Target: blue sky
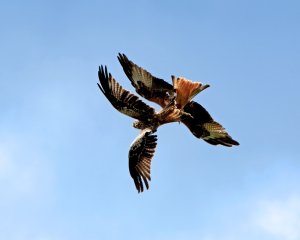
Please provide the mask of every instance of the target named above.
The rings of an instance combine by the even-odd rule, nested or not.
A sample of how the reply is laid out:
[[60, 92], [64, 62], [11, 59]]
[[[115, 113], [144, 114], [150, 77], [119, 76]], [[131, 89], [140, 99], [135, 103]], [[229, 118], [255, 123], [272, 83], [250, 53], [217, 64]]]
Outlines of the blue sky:
[[[232, 240], [237, 239], [300, 240], [300, 162], [299, 141], [300, 99], [299, 95], [300, 61], [300, 5], [298, 1], [220, 1], [134, 1], [12, 1], [0, 2], [0, 108], [0, 239], [13, 240], [150, 239]], [[129, 145], [139, 132], [131, 126], [133, 120], [117, 112], [100, 93], [96, 84], [98, 65], [105, 64], [116, 79], [127, 89], [134, 91], [117, 60], [118, 52], [125, 53], [129, 58], [155, 75], [171, 82], [170, 75], [183, 76], [212, 86], [195, 97], [228, 131], [241, 145], [235, 148], [215, 147], [193, 137], [184, 125], [172, 124], [161, 127], [158, 132], [158, 146], [152, 164], [152, 180], [148, 191], [138, 195], [129, 174], [127, 157]]]

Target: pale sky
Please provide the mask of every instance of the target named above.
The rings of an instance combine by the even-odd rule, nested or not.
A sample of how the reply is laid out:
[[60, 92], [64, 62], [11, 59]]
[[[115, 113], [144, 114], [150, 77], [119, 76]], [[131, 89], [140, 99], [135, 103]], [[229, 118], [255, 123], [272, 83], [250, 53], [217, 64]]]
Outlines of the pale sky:
[[[159, 1], [155, 0], [125, 1], [12, 1], [0, 3], [0, 169], [0, 240], [94, 240], [98, 239], [219, 240], [300, 240], [300, 154], [299, 145], [300, 97], [299, 93], [300, 67], [300, 1], [267, 1], [263, 0], [243, 1]], [[198, 95], [195, 99], [207, 109], [216, 121], [220, 122], [241, 145], [231, 148], [210, 145], [194, 137], [183, 124], [169, 124], [158, 129], [158, 146], [152, 162], [152, 179], [149, 190], [138, 195], [128, 171], [128, 147], [139, 132], [132, 127], [132, 119], [115, 111], [96, 86], [98, 66], [104, 64], [123, 87], [135, 92], [117, 60], [118, 52], [124, 53], [133, 61], [153, 74], [171, 83], [171, 75], [182, 76], [212, 86]], [[158, 105], [145, 101], [158, 110]]]

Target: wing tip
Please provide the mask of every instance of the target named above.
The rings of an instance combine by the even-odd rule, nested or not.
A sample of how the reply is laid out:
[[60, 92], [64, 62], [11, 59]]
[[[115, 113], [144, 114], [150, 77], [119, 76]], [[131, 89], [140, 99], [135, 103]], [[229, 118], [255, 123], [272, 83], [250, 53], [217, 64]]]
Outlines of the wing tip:
[[[134, 180], [135, 185], [137, 192], [138, 190], [138, 194], [142, 193], [143, 191], [144, 193], [144, 185], [148, 191], [149, 189], [149, 185], [148, 181], [144, 179], [144, 184], [141, 179], [135, 179]], [[149, 178], [148, 180], [150, 181]], [[140, 176], [138, 177], [140, 178]]]
[[222, 145], [230, 147], [234, 146], [238, 146], [240, 145], [239, 142], [238, 142], [232, 138], [232, 137], [228, 135], [229, 136], [227, 136], [224, 138], [220, 139], [220, 142], [225, 143]]
[[97, 84], [99, 88], [105, 96], [109, 90], [109, 82], [108, 84], [110, 77], [111, 79], [111, 75], [112, 74], [108, 73], [107, 66], [100, 65], [99, 67], [98, 74], [99, 83], [97, 83]]
[[117, 57], [121, 65], [123, 66], [123, 64], [128, 64], [130, 62], [126, 55], [123, 53], [121, 53], [119, 52]]
[[222, 145], [228, 147], [239, 146], [240, 144], [240, 143], [228, 136], [229, 137], [207, 139], [202, 139], [205, 141], [210, 144], [215, 145]]

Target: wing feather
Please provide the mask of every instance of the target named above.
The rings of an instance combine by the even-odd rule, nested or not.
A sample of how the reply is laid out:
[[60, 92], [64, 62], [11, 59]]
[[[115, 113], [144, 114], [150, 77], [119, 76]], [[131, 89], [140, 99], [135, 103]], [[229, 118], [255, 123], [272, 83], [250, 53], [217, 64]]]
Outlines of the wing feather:
[[213, 145], [217, 145], [220, 144], [225, 146], [230, 147], [234, 145], [238, 145], [240, 144], [236, 141], [228, 134], [223, 126], [215, 121], [213, 119], [206, 109], [196, 102], [190, 101], [184, 108], [185, 113], [189, 114], [182, 116], [181, 120], [197, 138], [200, 138]]
[[153, 76], [147, 71], [129, 60], [125, 54], [120, 54], [119, 52], [118, 59], [122, 66], [125, 73], [129, 79], [136, 90], [137, 93], [148, 100], [156, 103], [163, 107], [165, 107], [170, 101], [170, 95], [174, 94], [173, 86], [162, 79]]
[[148, 190], [150, 184], [147, 182], [151, 180], [150, 172], [151, 174], [151, 161], [154, 155], [157, 142], [157, 136], [152, 134], [154, 133], [149, 129], [144, 129], [133, 142], [130, 147], [129, 154], [129, 168], [130, 174], [134, 181], [136, 188], [139, 192], [143, 192], [144, 184]]
[[119, 111], [124, 114], [137, 119], [142, 120], [147, 120], [152, 119], [155, 112], [154, 108], [149, 106], [142, 101], [136, 96], [123, 88], [112, 76], [108, 71], [106, 67], [100, 66], [98, 73], [99, 81], [98, 86], [101, 91], [114, 107]]

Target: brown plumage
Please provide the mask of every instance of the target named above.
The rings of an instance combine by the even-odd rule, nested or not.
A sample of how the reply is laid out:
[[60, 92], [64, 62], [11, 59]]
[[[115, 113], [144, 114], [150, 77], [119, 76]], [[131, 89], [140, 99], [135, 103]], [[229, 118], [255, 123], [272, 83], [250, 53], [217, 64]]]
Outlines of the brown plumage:
[[119, 54], [118, 59], [126, 75], [135, 89], [138, 94], [143, 97], [150, 101], [154, 102], [158, 104], [162, 107], [165, 107], [170, 102], [170, 98], [172, 98], [174, 94], [173, 86], [162, 79], [152, 76], [149, 72], [142, 68], [138, 66], [128, 59], [125, 54]]
[[132, 126], [141, 130], [140, 133], [130, 146], [129, 155], [129, 171], [138, 192], [143, 192], [145, 188], [149, 189], [151, 162], [154, 155], [157, 144], [157, 136], [154, 134], [160, 125], [173, 122], [182, 122], [187, 126], [194, 136], [214, 145], [220, 144], [229, 147], [240, 144], [234, 140], [230, 136], [220, 124], [213, 120], [209, 113], [199, 103], [192, 101], [195, 96], [209, 86], [198, 82], [194, 82], [183, 77], [178, 77], [172, 76], [172, 80], [173, 86], [162, 79], [152, 76], [149, 72], [132, 62], [123, 54], [119, 54], [118, 59], [122, 66], [125, 73], [134, 87], [137, 93], [148, 100], [159, 104], [162, 108], [159, 112], [155, 112], [154, 108], [149, 106], [132, 93], [122, 87], [108, 72], [106, 67], [100, 66], [98, 73], [99, 81], [98, 85], [100, 90], [115, 108], [122, 113], [136, 119]]
[[144, 121], [151, 120], [155, 112], [154, 108], [149, 106], [143, 102], [136, 96], [123, 88], [112, 76], [108, 71], [106, 67], [100, 66], [99, 68], [98, 75], [100, 84], [97, 84], [99, 88], [106, 97], [115, 108], [122, 113], [131, 117]]
[[154, 155], [157, 142], [157, 136], [152, 134], [152, 129], [144, 129], [133, 142], [130, 147], [129, 154], [129, 168], [130, 174], [134, 181], [136, 188], [139, 192], [143, 192], [144, 184], [148, 190], [150, 184], [147, 182], [151, 180], [150, 172], [151, 170], [151, 161]]

